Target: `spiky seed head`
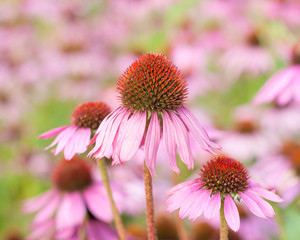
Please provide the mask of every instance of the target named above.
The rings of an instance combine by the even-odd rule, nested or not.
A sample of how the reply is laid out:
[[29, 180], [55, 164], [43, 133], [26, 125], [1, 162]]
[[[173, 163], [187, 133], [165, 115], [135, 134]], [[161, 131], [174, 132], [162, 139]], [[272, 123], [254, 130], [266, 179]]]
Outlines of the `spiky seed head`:
[[71, 123], [76, 126], [82, 128], [91, 128], [92, 130], [96, 130], [102, 121], [111, 111], [108, 105], [102, 102], [89, 102], [80, 105], [76, 108], [71, 117]]
[[55, 185], [59, 190], [64, 191], [70, 192], [75, 191], [79, 191], [83, 190], [89, 186], [91, 185], [92, 181], [91, 170], [91, 166], [84, 160], [76, 156], [71, 159], [72, 160], [67, 160], [63, 159], [63, 160], [59, 162], [54, 171], [52, 177], [52, 179]]
[[241, 133], [252, 133], [256, 131], [258, 127], [257, 127], [256, 123], [252, 120], [248, 119], [249, 120], [243, 120], [237, 121], [236, 126], [236, 130]]
[[123, 106], [135, 111], [155, 111], [160, 112], [164, 110], [173, 110], [181, 106], [186, 98], [187, 94], [187, 85], [181, 73], [173, 63], [164, 56], [160, 54], [148, 53], [143, 55], [127, 68], [119, 80], [117, 90], [120, 94], [120, 98]]
[[236, 194], [240, 191], [242, 192], [248, 188], [248, 184], [249, 174], [247, 170], [241, 163], [234, 159], [223, 156], [219, 156], [211, 160], [203, 166], [200, 172], [200, 180], [204, 183], [204, 187], [212, 190], [212, 195], [218, 192], [222, 194]]

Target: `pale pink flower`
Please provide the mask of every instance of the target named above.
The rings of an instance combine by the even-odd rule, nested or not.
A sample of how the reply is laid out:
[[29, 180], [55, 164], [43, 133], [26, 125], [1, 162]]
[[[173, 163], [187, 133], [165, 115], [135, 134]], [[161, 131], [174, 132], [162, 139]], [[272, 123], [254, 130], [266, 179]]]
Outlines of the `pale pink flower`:
[[249, 177], [248, 172], [242, 164], [235, 160], [227, 157], [218, 156], [217, 158], [210, 161], [202, 167], [199, 178], [194, 180], [187, 181], [177, 185], [166, 192], [170, 196], [167, 202], [169, 212], [179, 209], [179, 214], [180, 218], [189, 217], [190, 220], [194, 220], [198, 217], [203, 214], [206, 218], [210, 219], [214, 217], [219, 213], [222, 201], [224, 201], [224, 215], [229, 227], [234, 231], [238, 231], [240, 227], [240, 219], [236, 203], [242, 199], [252, 213], [261, 218], [274, 217], [275, 214], [271, 205], [262, 198], [276, 202], [282, 202], [281, 198], [275, 194], [262, 188], [258, 184], [253, 182]]
[[299, 103], [300, 99], [299, 93], [300, 89], [300, 41], [298, 41], [293, 48], [291, 54], [291, 65], [281, 70], [273, 75], [263, 86], [256, 95], [253, 100], [253, 104], [258, 104], [274, 102], [280, 106], [286, 105], [290, 103], [295, 103], [293, 102]]
[[300, 65], [292, 65], [281, 70], [270, 78], [265, 84], [259, 91], [253, 100], [253, 104], [258, 104], [269, 103], [274, 101], [279, 105], [285, 105], [291, 102], [300, 102], [300, 96], [299, 94], [300, 90]]
[[224, 70], [224, 74], [229, 78], [235, 80], [239, 78], [243, 75], [249, 75], [254, 77], [267, 72], [272, 69], [274, 65], [272, 57], [266, 50], [259, 46], [253, 46], [244, 44], [230, 48], [221, 56], [219, 64]]
[[[53, 235], [67, 235], [74, 231], [84, 224], [85, 219], [93, 221], [87, 225], [87, 232], [91, 231], [95, 231], [91, 225], [105, 225], [113, 220], [113, 216], [111, 211], [110, 204], [105, 187], [101, 181], [95, 181], [92, 175], [91, 166], [84, 160], [74, 156], [70, 161], [62, 160], [57, 166], [53, 173], [53, 177], [54, 187], [38, 196], [27, 200], [25, 200], [23, 208], [25, 213], [32, 213], [37, 212], [33, 220], [32, 229], [32, 233], [28, 239], [41, 239], [47, 236], [52, 239]], [[124, 196], [122, 191], [114, 185], [112, 185], [113, 194], [118, 208], [122, 210], [122, 200]], [[103, 228], [100, 226], [99, 232]]]
[[73, 113], [71, 119], [72, 125], [60, 127], [51, 130], [46, 132], [39, 136], [39, 138], [46, 139], [53, 137], [57, 135], [55, 139], [49, 146], [45, 148], [46, 150], [56, 145], [57, 144], [56, 149], [52, 151], [56, 155], [63, 151], [66, 159], [70, 159], [76, 154], [80, 154], [85, 152], [90, 142], [92, 131], [97, 129], [102, 120], [110, 113], [110, 109], [105, 103], [99, 102], [88, 102], [90, 103], [85, 103], [78, 106]]
[[179, 155], [188, 168], [192, 169], [194, 165], [191, 148], [189, 142], [189, 134], [194, 136], [201, 148], [213, 153], [213, 149], [218, 149], [219, 147], [211, 141], [205, 131], [200, 125], [196, 118], [183, 105], [187, 93], [186, 84], [177, 68], [165, 57], [159, 54], [145, 54], [130, 66], [124, 73], [120, 79], [118, 85], [118, 89], [122, 102], [122, 106], [118, 108], [106, 117], [96, 132], [92, 142], [96, 142], [95, 146], [88, 155], [99, 159], [105, 156], [112, 155], [113, 159], [113, 165], [123, 163], [133, 158], [141, 146], [144, 146], [145, 158], [145, 162], [153, 176], [155, 173], [156, 157], [161, 138], [169, 157], [170, 166], [173, 171], [179, 173], [176, 160], [176, 148], [178, 148]]

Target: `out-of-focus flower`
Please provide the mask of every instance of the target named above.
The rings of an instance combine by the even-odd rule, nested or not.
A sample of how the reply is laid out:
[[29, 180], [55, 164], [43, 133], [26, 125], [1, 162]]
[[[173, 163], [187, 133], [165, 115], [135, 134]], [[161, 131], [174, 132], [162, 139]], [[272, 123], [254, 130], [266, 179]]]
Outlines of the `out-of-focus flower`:
[[57, 148], [53, 151], [55, 155], [63, 151], [66, 159], [70, 159], [76, 154], [80, 154], [85, 152], [90, 142], [92, 131], [97, 129], [99, 125], [106, 116], [110, 113], [110, 109], [105, 103], [99, 102], [88, 102], [90, 103], [85, 103], [78, 106], [73, 113], [71, 119], [72, 125], [56, 128], [46, 132], [39, 136], [39, 138], [46, 139], [50, 138], [54, 136], [58, 135], [52, 143], [46, 149], [46, 150], [52, 147], [57, 144]]
[[270, 189], [275, 189], [282, 197], [286, 202], [283, 204], [287, 204], [294, 200], [300, 193], [300, 148], [299, 144], [292, 141], [285, 141], [282, 145], [276, 148], [277, 150], [270, 153], [260, 158], [250, 169], [251, 175], [264, 187]]
[[270, 78], [265, 84], [259, 91], [254, 98], [253, 101], [254, 104], [258, 104], [274, 102], [281, 106], [291, 103], [295, 102], [300, 103], [300, 98], [299, 94], [300, 88], [300, 39], [293, 48], [291, 60], [291, 65], [281, 70]]
[[179, 155], [188, 168], [192, 169], [194, 165], [189, 140], [190, 133], [196, 139], [201, 148], [213, 153], [214, 149], [219, 149], [219, 146], [212, 142], [197, 120], [183, 104], [187, 94], [186, 83], [178, 69], [165, 57], [159, 54], [155, 54], [149, 53], [142, 56], [127, 69], [121, 77], [118, 83], [118, 88], [122, 105], [106, 117], [98, 129], [92, 142], [96, 141], [95, 146], [89, 154], [97, 158], [101, 158], [111, 153], [114, 160], [112, 164], [117, 164], [125, 162], [134, 157], [140, 147], [144, 145], [145, 153], [145, 162], [152, 175], [155, 175], [156, 156], [159, 145], [162, 138], [169, 157], [171, 169], [177, 173], [179, 173], [176, 160], [176, 148], [178, 148]]
[[216, 142], [222, 146], [222, 150], [225, 154], [234, 158], [238, 159], [243, 162], [252, 160], [267, 153], [273, 146], [273, 139], [270, 139], [268, 134], [264, 132], [260, 125], [259, 118], [259, 112], [252, 107], [245, 105], [237, 108], [234, 113], [234, 120], [235, 124], [233, 130], [223, 131]]
[[271, 205], [266, 201], [261, 198], [264, 198], [276, 202], [280, 202], [283, 200], [275, 194], [262, 188], [258, 184], [253, 182], [250, 178], [247, 169], [239, 162], [230, 158], [219, 156], [217, 158], [210, 161], [202, 167], [199, 178], [195, 180], [191, 180], [177, 185], [166, 192], [170, 196], [167, 202], [168, 206], [168, 211], [173, 211], [180, 208], [179, 215], [182, 218], [189, 217], [189, 219], [194, 220], [202, 214], [209, 219], [217, 215], [219, 212], [221, 206], [221, 202], [224, 202], [224, 214], [229, 227], [234, 231], [238, 231], [240, 226], [240, 219], [237, 207], [234, 199], [238, 200], [242, 199], [251, 212], [257, 216], [262, 218], [273, 217], [275, 214]]
[[229, 79], [235, 80], [239, 79], [243, 75], [257, 76], [260, 74], [265, 73], [272, 69], [274, 63], [271, 55], [261, 46], [257, 35], [255, 32], [251, 32], [247, 37], [245, 43], [229, 48], [221, 57], [219, 63], [222, 69], [224, 69], [225, 76]]
[[[33, 220], [32, 232], [28, 239], [40, 239], [47, 236], [51, 238], [55, 236], [66, 236], [62, 239], [69, 239], [84, 223], [86, 218], [88, 222], [86, 227], [88, 233], [95, 235], [96, 230], [96, 226], [99, 226], [98, 232], [103, 228], [103, 234], [107, 232], [108, 227], [106, 223], [111, 222], [113, 218], [108, 197], [104, 185], [99, 181], [95, 181], [92, 176], [91, 167], [86, 161], [77, 157], [75, 157], [68, 161], [63, 160], [59, 163], [53, 173], [53, 177], [54, 187], [46, 192], [34, 198], [26, 200], [24, 204], [24, 212], [29, 213], [38, 212]], [[122, 208], [122, 203], [123, 193], [116, 187], [112, 186], [114, 197], [118, 208]]]

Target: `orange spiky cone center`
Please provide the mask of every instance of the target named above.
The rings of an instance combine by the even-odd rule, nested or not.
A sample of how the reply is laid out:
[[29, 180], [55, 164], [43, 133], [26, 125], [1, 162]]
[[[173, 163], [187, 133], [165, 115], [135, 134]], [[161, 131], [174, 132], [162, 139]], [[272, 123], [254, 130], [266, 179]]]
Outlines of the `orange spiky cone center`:
[[109, 114], [111, 110], [110, 110], [109, 106], [102, 102], [89, 102], [80, 105], [76, 108], [71, 117], [71, 120], [72, 124], [78, 127], [83, 128], [91, 128], [92, 130], [96, 130], [104, 118]]
[[159, 54], [148, 53], [148, 54], [143, 55], [128, 68], [119, 79], [117, 91], [120, 93], [120, 97], [123, 106], [129, 108], [134, 111], [143, 111], [147, 110], [152, 111], [174, 110], [182, 105], [187, 95], [187, 85], [182, 75], [175, 65], [164, 56]]
[[242, 192], [248, 188], [248, 183], [249, 175], [247, 169], [239, 162], [231, 158], [226, 157], [222, 156], [219, 156], [214, 159], [209, 161], [208, 163], [203, 166], [200, 172], [200, 178], [203, 183], [205, 188], [212, 190], [212, 195], [218, 192], [224, 194], [235, 194], [239, 192]]

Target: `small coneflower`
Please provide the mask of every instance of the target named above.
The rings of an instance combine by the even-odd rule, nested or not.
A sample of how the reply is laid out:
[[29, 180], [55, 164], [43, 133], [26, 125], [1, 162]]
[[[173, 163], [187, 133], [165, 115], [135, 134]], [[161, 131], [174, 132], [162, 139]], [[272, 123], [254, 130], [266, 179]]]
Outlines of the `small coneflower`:
[[299, 103], [300, 101], [300, 94], [299, 96], [300, 88], [300, 39], [292, 50], [291, 62], [290, 66], [286, 67], [271, 77], [260, 90], [257, 94], [253, 100], [254, 104], [258, 104], [275, 102], [281, 106], [289, 104], [294, 102]]
[[45, 148], [46, 150], [56, 145], [57, 143], [57, 147], [52, 151], [56, 155], [63, 151], [65, 159], [69, 160], [76, 154], [80, 154], [86, 151], [91, 139], [92, 131], [95, 131], [99, 126], [102, 120], [110, 113], [110, 109], [105, 103], [99, 102], [89, 102], [80, 105], [76, 108], [71, 117], [71, 121], [72, 125], [56, 128], [46, 132], [39, 136], [39, 138], [46, 139], [53, 137], [57, 135], [55, 139], [49, 146]]
[[194, 167], [189, 139], [190, 135], [194, 137], [202, 148], [209, 152], [213, 153], [213, 149], [220, 148], [210, 140], [208, 136], [195, 117], [183, 105], [187, 95], [187, 85], [180, 72], [173, 63], [168, 60], [164, 55], [149, 53], [142, 56], [129, 67], [120, 78], [117, 89], [120, 94], [120, 98], [122, 105], [105, 118], [97, 131], [93, 140], [96, 142], [95, 146], [89, 154], [99, 159], [110, 154], [113, 156], [113, 164], [123, 163], [134, 157], [140, 147], [144, 145], [145, 157], [145, 162], [152, 175], [155, 175], [156, 154], [162, 138], [165, 148], [168, 154], [171, 169], [177, 173], [179, 173], [176, 161], [176, 149], [178, 149], [179, 155], [190, 170]]
[[167, 201], [168, 207], [168, 211], [173, 211], [180, 208], [179, 215], [182, 218], [189, 217], [189, 219], [194, 220], [202, 214], [209, 219], [215, 216], [220, 211], [220, 216], [225, 215], [226, 222], [233, 231], [237, 231], [240, 226], [240, 219], [236, 203], [242, 199], [251, 212], [257, 216], [262, 218], [273, 217], [275, 214], [271, 205], [266, 201], [263, 198], [276, 202], [280, 202], [283, 200], [275, 194], [262, 188], [251, 180], [247, 170], [241, 163], [228, 157], [218, 156], [203, 166], [200, 172], [200, 178], [182, 183], [170, 189], [167, 193], [170, 197]]
[[[24, 206], [24, 212], [29, 213], [37, 212], [37, 213], [33, 220], [32, 233], [32, 239], [41, 239], [41, 236], [54, 234], [59, 232], [63, 233], [64, 232], [82, 225], [86, 219], [96, 220], [109, 223], [113, 219], [113, 215], [111, 211], [110, 204], [105, 188], [102, 182], [93, 179], [91, 167], [88, 162], [78, 157], [75, 157], [68, 161], [64, 159], [56, 166], [52, 178], [54, 187], [41, 195], [25, 201]], [[114, 186], [113, 191], [116, 198], [116, 203], [119, 208], [122, 204], [120, 200], [124, 197], [122, 192]]]

